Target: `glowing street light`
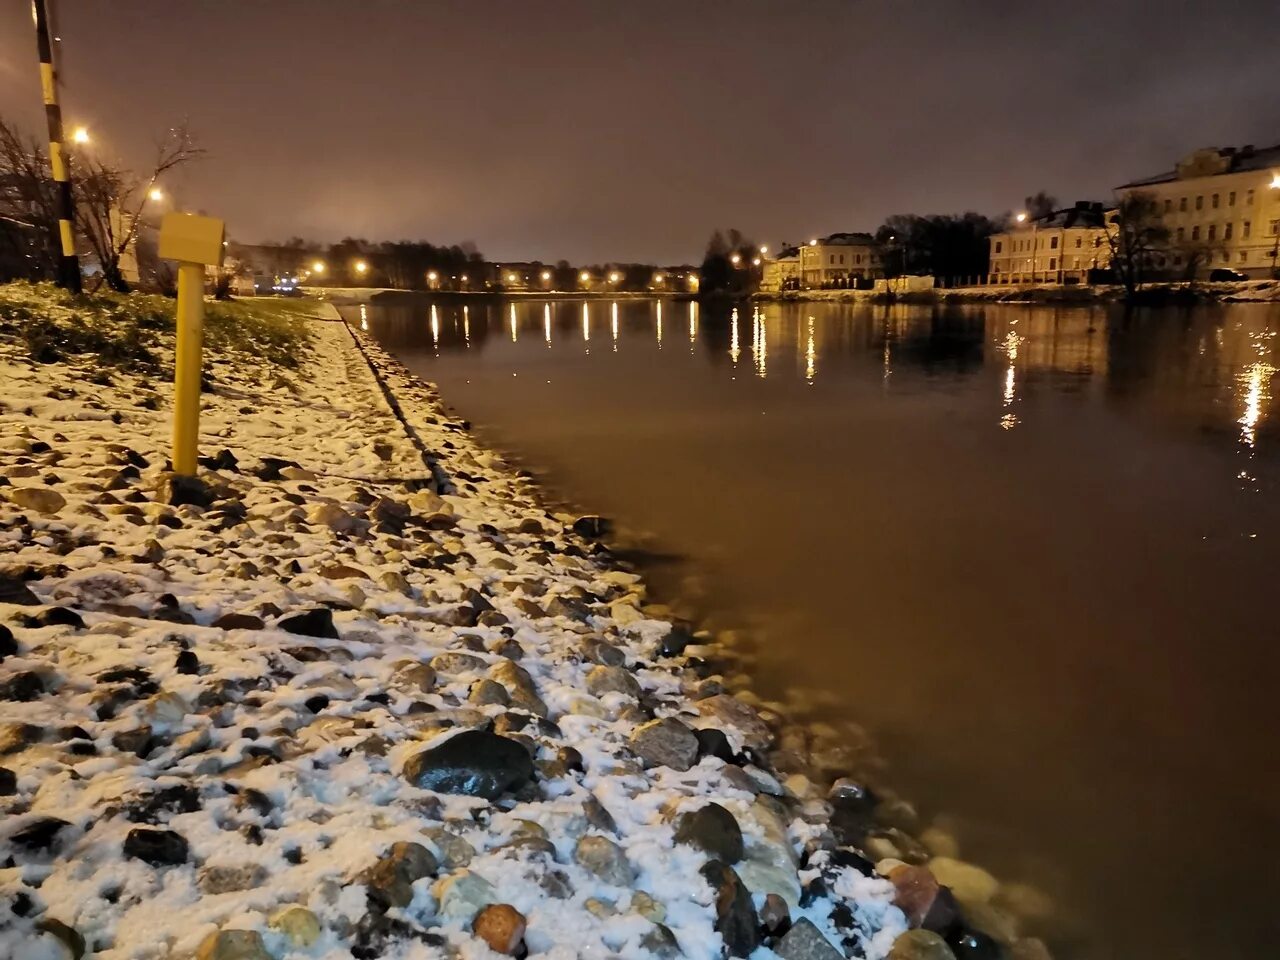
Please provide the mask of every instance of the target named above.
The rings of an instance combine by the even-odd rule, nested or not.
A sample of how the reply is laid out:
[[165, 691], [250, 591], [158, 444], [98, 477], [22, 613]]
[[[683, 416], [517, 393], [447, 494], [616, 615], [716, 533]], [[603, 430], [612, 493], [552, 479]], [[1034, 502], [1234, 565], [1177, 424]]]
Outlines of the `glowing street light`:
[[589, 282], [590, 278], [590, 274], [586, 271], [582, 271], [580, 274], [580, 280], [583, 284]]
[[436, 271], [433, 270], [428, 272], [427, 277], [428, 281], [433, 284], [437, 281], [438, 275]]
[[741, 256], [736, 252], [731, 255], [730, 259], [731, 263], [735, 265], [739, 264], [741, 260]]
[[809, 243], [810, 246], [815, 246], [818, 244], [818, 240], [816, 238], [810, 240]]
[[319, 275], [323, 275], [326, 270], [326, 265], [322, 260], [317, 260], [312, 263], [311, 268], [312, 273]]
[[516, 274], [512, 273], [508, 273], [507, 279], [509, 283], [515, 283], [517, 279]]
[[366, 274], [369, 268], [367, 262], [363, 260], [357, 260], [354, 265], [356, 272], [362, 275]]
[[619, 275], [616, 271], [609, 274], [609, 281], [612, 283], [617, 283], [619, 279]]
[[1016, 221], [1020, 223], [1027, 221], [1027, 213], [1023, 212], [1019, 212], [1015, 217]]
[[664, 275], [660, 273], [655, 275], [654, 280], [655, 284], [662, 284], [664, 280]]
[[544, 270], [541, 274], [541, 278], [544, 283], [550, 281], [552, 275], [550, 271]]
[[72, 141], [77, 144], [86, 144], [90, 142], [90, 136], [86, 127], [82, 126], [77, 126], [72, 133]]
[[1278, 173], [1273, 173], [1273, 178], [1269, 185], [1270, 189], [1280, 189], [1280, 172], [1276, 172]]
[[754, 266], [758, 266], [761, 264], [761, 260], [759, 257], [755, 257], [752, 261]]
[[765, 245], [761, 245], [759, 249], [760, 254], [763, 255], [767, 254], [769, 248]]
[[148, 199], [154, 202], [158, 202], [164, 199], [164, 192], [158, 187], [152, 187], [148, 193]]

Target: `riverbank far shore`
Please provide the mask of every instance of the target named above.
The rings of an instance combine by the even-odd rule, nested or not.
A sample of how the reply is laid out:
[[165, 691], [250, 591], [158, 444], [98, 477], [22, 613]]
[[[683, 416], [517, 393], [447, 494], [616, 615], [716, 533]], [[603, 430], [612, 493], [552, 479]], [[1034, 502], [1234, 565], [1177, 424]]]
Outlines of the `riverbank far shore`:
[[[756, 293], [752, 299], [762, 302], [906, 303], [1058, 303], [1069, 304], [1114, 303], [1124, 301], [1123, 287], [1108, 285], [1022, 284], [940, 288], [898, 294], [872, 290], [796, 290]], [[1138, 304], [1155, 304], [1209, 302], [1280, 302], [1280, 280], [1254, 280], [1227, 283], [1157, 283], [1144, 285], [1138, 295]]]
[[912, 840], [910, 808], [845, 779], [826, 792], [801, 772], [783, 776], [772, 762], [782, 719], [747, 694], [729, 695], [714, 669], [715, 649], [648, 603], [641, 578], [610, 561], [598, 519], [548, 513], [534, 488], [444, 411], [440, 398], [322, 304], [277, 301], [210, 308], [199, 479], [186, 481], [166, 473], [173, 335], [169, 301], [144, 297], [72, 298], [45, 287], [0, 287], [0, 819], [0, 956], [280, 960], [298, 957], [660, 957], [779, 956], [788, 960], [1048, 956], [1038, 940], [1021, 939], [990, 875]]

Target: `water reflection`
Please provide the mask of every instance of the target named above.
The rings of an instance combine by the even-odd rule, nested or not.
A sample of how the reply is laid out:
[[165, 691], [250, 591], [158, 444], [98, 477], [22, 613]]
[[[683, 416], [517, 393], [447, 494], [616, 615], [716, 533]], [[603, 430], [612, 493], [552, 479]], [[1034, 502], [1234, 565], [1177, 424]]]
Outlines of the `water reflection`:
[[[1277, 311], [1266, 306], [1237, 308], [1228, 322], [1222, 310], [1200, 310], [1194, 315], [1123, 314], [1101, 308], [1011, 307], [874, 307], [766, 305], [718, 308], [658, 301], [610, 302], [609, 327], [612, 355], [664, 347], [669, 311], [679, 308], [687, 324], [689, 356], [735, 369], [748, 349], [754, 378], [773, 380], [783, 372], [817, 388], [829, 377], [844, 378], [874, 356], [883, 392], [915, 390], [920, 376], [931, 382], [979, 383], [992, 378], [992, 419], [1003, 431], [1034, 424], [1041, 399], [1052, 394], [1099, 393], [1111, 402], [1188, 420], [1214, 431], [1232, 430], [1245, 457], [1259, 446], [1273, 405], [1271, 384], [1280, 361], [1276, 355]], [[512, 302], [504, 306], [506, 349], [523, 350], [522, 330], [538, 323], [546, 349], [556, 351], [555, 332], [576, 325], [584, 354], [590, 354], [593, 303], [556, 301], [540, 303]], [[488, 338], [488, 307], [473, 318], [470, 305], [441, 302], [427, 306], [432, 351], [438, 356], [473, 348], [493, 353], [499, 347]], [[378, 308], [379, 332], [393, 343], [411, 340], [414, 308]], [[350, 308], [363, 329], [370, 329], [370, 307]], [[742, 309], [750, 309], [750, 341], [744, 342]], [[1241, 480], [1252, 482], [1252, 467], [1239, 468]]]

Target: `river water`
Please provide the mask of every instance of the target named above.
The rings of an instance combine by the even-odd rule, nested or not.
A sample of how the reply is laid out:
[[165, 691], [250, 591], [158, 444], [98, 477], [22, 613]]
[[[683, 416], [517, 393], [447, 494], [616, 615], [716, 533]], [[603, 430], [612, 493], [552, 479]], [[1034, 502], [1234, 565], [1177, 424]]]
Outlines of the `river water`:
[[558, 497], [614, 519], [654, 554], [647, 574], [661, 595], [692, 599], [707, 617], [755, 638], [757, 687], [764, 695], [816, 704], [869, 730], [887, 763], [884, 778], [957, 837], [963, 854], [1006, 880], [1034, 884], [1058, 904], [1047, 928], [1057, 956], [1099, 958], [1280, 956], [1275, 867], [1280, 850], [1276, 728], [1280, 417], [1272, 398], [1280, 307], [1250, 304], [1124, 313], [1106, 308], [1015, 305], [948, 307], [773, 304], [712, 313], [686, 302], [522, 302], [344, 308], [416, 373], [439, 384], [447, 401], [491, 443], [532, 468]]

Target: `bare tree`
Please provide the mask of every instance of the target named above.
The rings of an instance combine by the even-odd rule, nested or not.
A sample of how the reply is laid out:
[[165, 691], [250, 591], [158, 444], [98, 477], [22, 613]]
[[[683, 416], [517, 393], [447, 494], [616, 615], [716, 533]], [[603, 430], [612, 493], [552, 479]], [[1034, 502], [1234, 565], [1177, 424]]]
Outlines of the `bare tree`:
[[1031, 220], [1043, 219], [1052, 215], [1058, 207], [1058, 198], [1041, 189], [1033, 195], [1025, 198], [1025, 210]]
[[60, 249], [57, 238], [57, 193], [49, 176], [46, 154], [39, 141], [21, 134], [17, 128], [0, 118], [0, 241], [5, 244], [5, 252], [12, 265], [6, 272], [32, 279], [50, 278], [56, 275]]
[[121, 270], [121, 259], [137, 237], [141, 226], [143, 208], [161, 176], [179, 166], [203, 156], [205, 152], [196, 146], [186, 127], [182, 125], [171, 129], [166, 137], [158, 144], [149, 174], [141, 175], [93, 155], [78, 158], [79, 173], [75, 182], [77, 225], [101, 267], [101, 276], [94, 290], [104, 282], [113, 290], [127, 293], [130, 287]]
[[1169, 229], [1162, 221], [1158, 205], [1153, 195], [1140, 191], [1128, 194], [1121, 199], [1108, 227], [1107, 240], [1110, 247], [1112, 269], [1120, 279], [1128, 299], [1132, 299], [1141, 288], [1157, 258], [1166, 252], [1169, 238]]

